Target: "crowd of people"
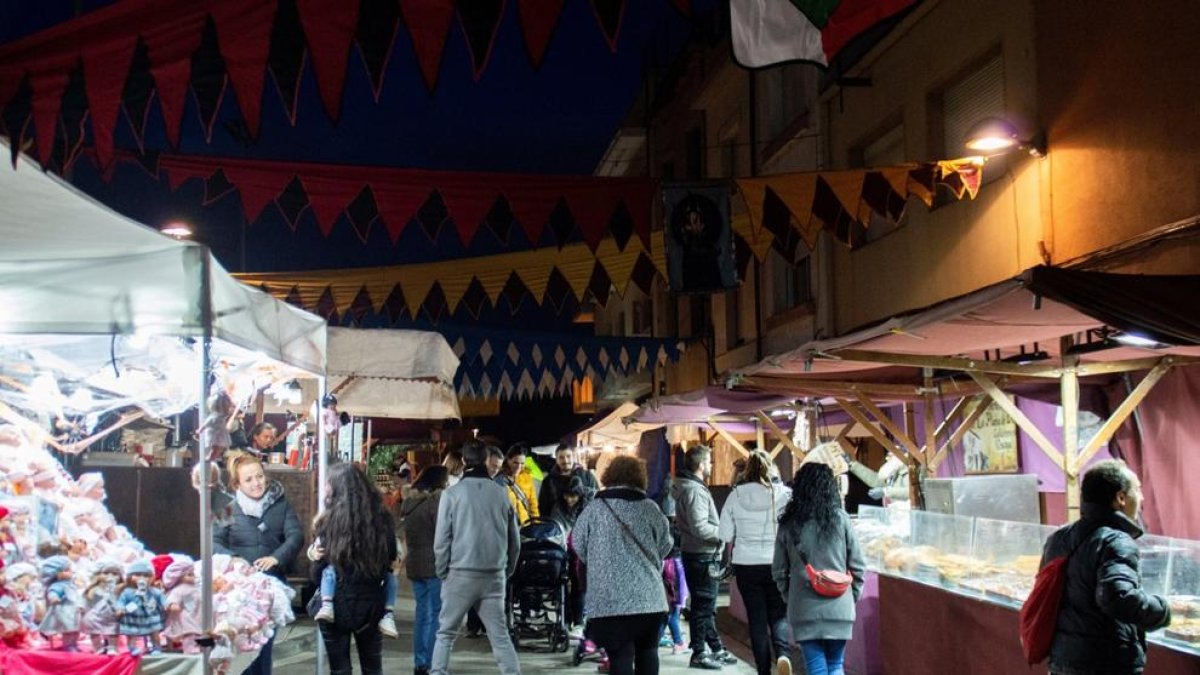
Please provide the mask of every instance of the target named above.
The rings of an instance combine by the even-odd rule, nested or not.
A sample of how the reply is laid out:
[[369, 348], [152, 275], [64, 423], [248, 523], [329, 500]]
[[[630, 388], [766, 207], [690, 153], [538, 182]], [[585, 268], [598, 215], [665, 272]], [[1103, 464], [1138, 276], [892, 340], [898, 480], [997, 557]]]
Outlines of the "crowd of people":
[[[448, 674], [454, 646], [465, 625], [467, 636], [487, 636], [499, 673], [515, 675], [522, 670], [508, 616], [524, 526], [550, 522], [560, 531], [570, 555], [563, 613], [579, 645], [575, 656], [597, 653], [601, 672], [657, 674], [660, 648], [690, 653], [689, 668], [717, 671], [738, 661], [724, 646], [715, 619], [720, 581], [732, 575], [745, 606], [754, 664], [759, 675], [792, 673], [792, 658], [801, 658], [809, 675], [841, 675], [864, 578], [865, 564], [833, 470], [822, 462], [804, 463], [788, 485], [767, 453], [753, 449], [737, 466], [733, 486], [720, 510], [708, 486], [713, 466], [712, 450], [699, 444], [687, 450], [675, 477], [666, 477], [652, 500], [645, 462], [623, 454], [610, 460], [599, 481], [568, 445], [557, 448], [554, 465], [535, 481], [529, 446], [518, 442], [507, 450], [471, 439], [416, 474], [396, 509], [397, 524], [376, 487], [358, 464], [334, 464], [327, 473], [325, 510], [313, 523], [314, 540], [308, 551], [318, 589], [309, 609], [318, 623], [333, 674], [351, 673], [351, 641], [366, 675], [382, 673], [382, 638], [398, 636], [393, 613], [397, 590], [393, 567], [401, 561], [415, 600], [412, 654], [415, 675]], [[1122, 462], [1102, 462], [1083, 477], [1083, 519], [1049, 539], [1043, 563], [1071, 553], [1072, 576], [1088, 581], [1068, 584], [1050, 656], [1051, 673], [1078, 673], [1100, 663], [1145, 664], [1144, 632], [1170, 621], [1164, 599], [1140, 591], [1133, 538], [1139, 537], [1140, 482]], [[227, 459], [231, 496], [214, 534], [215, 551], [241, 558], [258, 570], [281, 578], [293, 567], [304, 533], [278, 482], [269, 480], [257, 455], [236, 453]], [[271, 673], [272, 645], [268, 639], [247, 674]], [[1122, 636], [1107, 652], [1093, 649], [1097, 629]], [[688, 643], [680, 622], [687, 607]]]

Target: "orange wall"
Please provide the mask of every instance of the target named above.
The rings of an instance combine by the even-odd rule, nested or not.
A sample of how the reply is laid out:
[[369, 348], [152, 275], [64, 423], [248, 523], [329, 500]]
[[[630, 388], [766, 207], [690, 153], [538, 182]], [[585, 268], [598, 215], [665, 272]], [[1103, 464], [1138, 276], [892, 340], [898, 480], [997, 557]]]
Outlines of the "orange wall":
[[1200, 3], [1192, 1], [1146, 0], [1136, 3], [1098, 3], [1109, 8], [1100, 12], [1097, 3], [1044, 1], [1035, 4], [1038, 96], [1039, 110], [1049, 138], [1051, 232], [1053, 261], [1060, 262], [1124, 240], [1156, 227], [1200, 214], [1200, 73], [1197, 69], [1196, 37], [1200, 34]]

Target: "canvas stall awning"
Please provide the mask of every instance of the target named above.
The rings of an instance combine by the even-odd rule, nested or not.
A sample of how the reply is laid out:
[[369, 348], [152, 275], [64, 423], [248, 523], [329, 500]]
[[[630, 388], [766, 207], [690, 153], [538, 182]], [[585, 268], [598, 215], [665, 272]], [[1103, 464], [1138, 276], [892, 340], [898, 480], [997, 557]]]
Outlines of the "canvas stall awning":
[[205, 333], [206, 305], [210, 303], [212, 335], [226, 342], [316, 374], [325, 373], [325, 325], [322, 319], [235, 281], [202, 245], [177, 241], [108, 209], [22, 157], [15, 166], [0, 166], [0, 301], [5, 308], [0, 320], [0, 333], [97, 335], [130, 334], [200, 337]]
[[595, 423], [575, 433], [578, 441], [582, 444], [600, 448], [611, 446], [636, 447], [640, 441], [642, 433], [660, 428], [663, 424], [633, 422], [630, 418], [638, 409], [638, 405], [631, 402], [624, 402], [601, 418]]
[[453, 380], [460, 360], [440, 333], [407, 330], [362, 329], [330, 327], [328, 331], [328, 366], [329, 390], [338, 393], [339, 409], [357, 416], [402, 419], [456, 419], [461, 417]]

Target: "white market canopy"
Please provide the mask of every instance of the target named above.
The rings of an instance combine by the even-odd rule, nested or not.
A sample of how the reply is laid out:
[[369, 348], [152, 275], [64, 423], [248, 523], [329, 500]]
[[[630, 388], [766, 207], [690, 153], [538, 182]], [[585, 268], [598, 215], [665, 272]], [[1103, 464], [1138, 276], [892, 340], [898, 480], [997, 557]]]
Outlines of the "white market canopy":
[[328, 327], [328, 372], [329, 391], [336, 391], [339, 409], [356, 416], [422, 420], [461, 418], [454, 386], [454, 377], [461, 361], [440, 333], [422, 331]]
[[[111, 210], [21, 156], [15, 168], [6, 162], [0, 169], [0, 258], [0, 333], [17, 334], [107, 335], [130, 334], [202, 337], [205, 330], [205, 295], [211, 304], [212, 337], [315, 374], [325, 373], [325, 324], [322, 319], [235, 281], [204, 246], [175, 240]], [[3, 155], [7, 155], [8, 143], [0, 140]]]

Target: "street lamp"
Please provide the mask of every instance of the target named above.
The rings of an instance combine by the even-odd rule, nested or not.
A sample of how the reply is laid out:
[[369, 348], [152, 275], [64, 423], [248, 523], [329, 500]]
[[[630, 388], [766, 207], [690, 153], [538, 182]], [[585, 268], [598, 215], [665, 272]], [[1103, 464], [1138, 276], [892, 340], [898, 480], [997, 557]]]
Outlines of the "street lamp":
[[160, 228], [160, 232], [175, 239], [184, 239], [190, 237], [193, 233], [191, 227], [186, 223], [182, 221], [173, 221], [166, 224]]
[[1040, 133], [1027, 140], [1021, 139], [1015, 126], [1008, 120], [997, 117], [987, 117], [974, 124], [967, 132], [964, 145], [969, 150], [985, 155], [995, 155], [1015, 148], [1028, 151], [1032, 157], [1044, 157], [1046, 153], [1046, 141], [1044, 133]]

